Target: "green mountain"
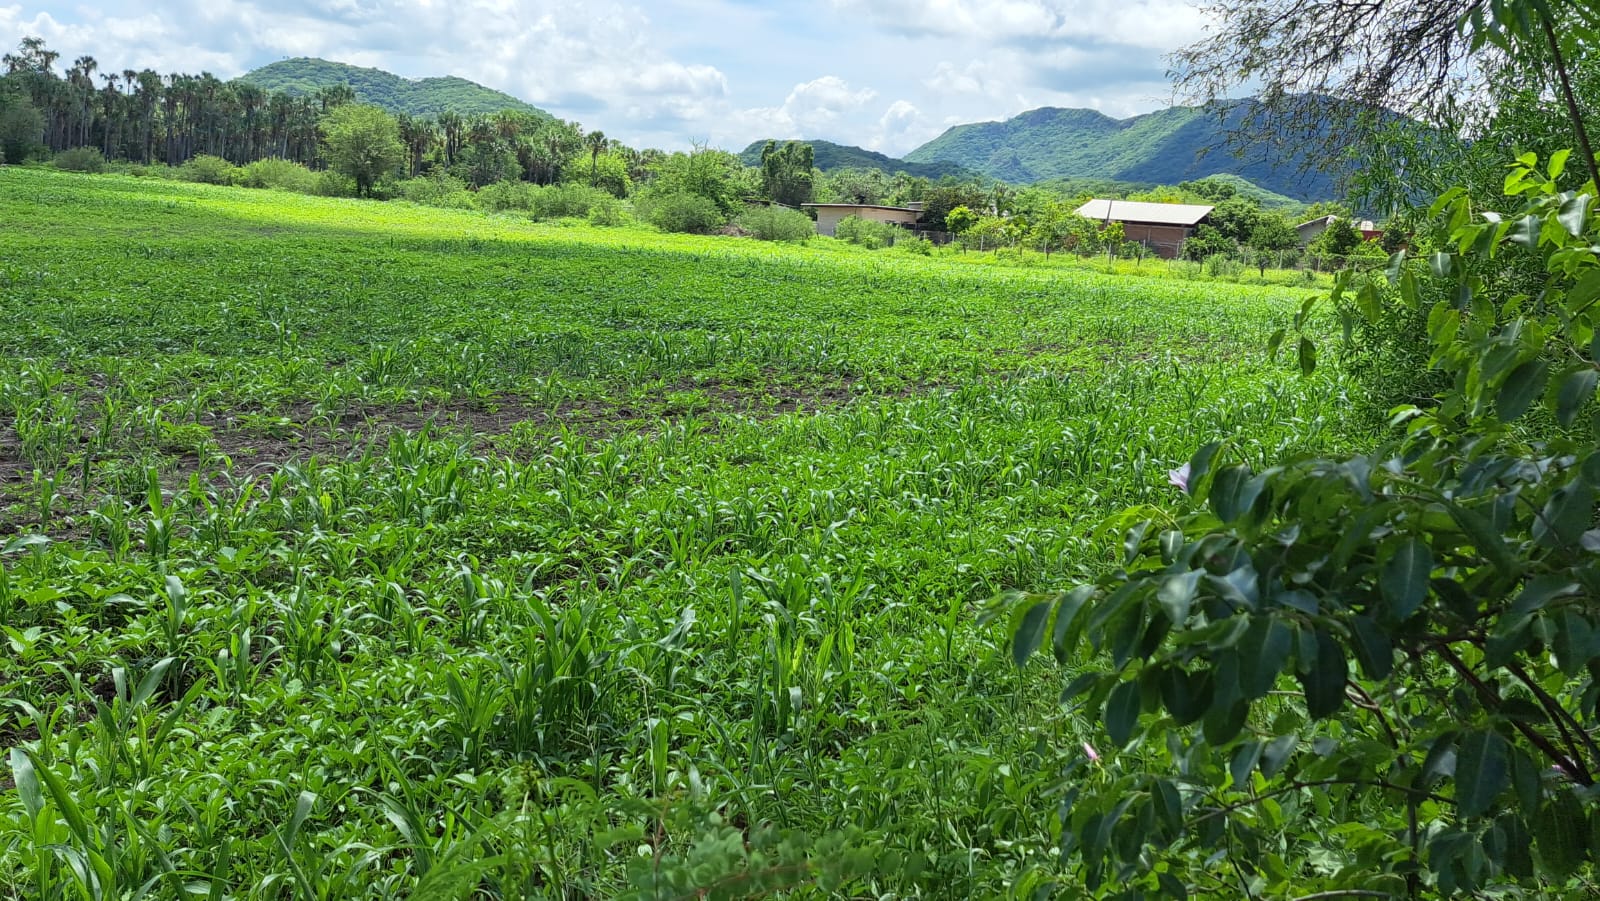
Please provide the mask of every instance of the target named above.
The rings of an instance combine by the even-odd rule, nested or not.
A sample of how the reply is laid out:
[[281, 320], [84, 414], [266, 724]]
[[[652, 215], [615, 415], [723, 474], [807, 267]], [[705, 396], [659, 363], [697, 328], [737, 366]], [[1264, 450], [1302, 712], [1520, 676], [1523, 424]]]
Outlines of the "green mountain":
[[377, 105], [393, 113], [404, 113], [416, 116], [434, 116], [446, 111], [467, 115], [514, 110], [545, 116], [551, 115], [512, 96], [458, 77], [436, 77], [412, 80], [379, 69], [358, 67], [314, 58], [293, 58], [272, 63], [241, 76], [238, 80], [253, 83], [265, 89], [298, 95], [313, 93], [330, 86], [347, 85], [354, 89], [358, 101]]
[[[1074, 197], [1082, 195], [1117, 199], [1156, 188], [1158, 184], [1150, 182], [1129, 182], [1110, 179], [1087, 177], [1070, 177], [1034, 182], [1035, 187], [1044, 188], [1063, 196]], [[1240, 176], [1228, 173], [1206, 176], [1207, 181], [1232, 184], [1240, 196], [1254, 199], [1263, 209], [1274, 209], [1292, 213], [1306, 206], [1303, 201], [1267, 190]]]
[[1040, 108], [1007, 120], [956, 126], [906, 156], [906, 160], [919, 163], [951, 162], [1008, 182], [1028, 183], [1067, 178], [1094, 178], [1156, 184], [1173, 184], [1219, 174], [1237, 175], [1270, 192], [1303, 201], [1338, 197], [1337, 173], [1299, 170], [1303, 157], [1295, 152], [1269, 153], [1263, 147], [1238, 157], [1227, 147], [1227, 134], [1250, 114], [1254, 101], [1239, 101], [1220, 117], [1214, 109], [1180, 106], [1121, 120], [1087, 109]]
[[[889, 174], [905, 172], [911, 175], [935, 179], [951, 176], [962, 179], [974, 177], [979, 174], [962, 165], [938, 160], [923, 162], [909, 162], [855, 146], [843, 145], [821, 140], [803, 141], [813, 147], [815, 167], [824, 171], [851, 168], [877, 169]], [[741, 161], [750, 166], [759, 166], [766, 141], [761, 139], [751, 144], [739, 154]]]

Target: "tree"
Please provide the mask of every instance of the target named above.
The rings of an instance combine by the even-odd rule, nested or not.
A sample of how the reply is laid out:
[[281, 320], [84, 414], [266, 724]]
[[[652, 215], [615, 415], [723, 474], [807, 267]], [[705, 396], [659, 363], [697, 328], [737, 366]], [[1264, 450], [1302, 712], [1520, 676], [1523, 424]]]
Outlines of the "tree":
[[330, 165], [336, 171], [354, 180], [358, 196], [368, 196], [377, 181], [394, 173], [406, 160], [406, 150], [400, 139], [398, 126], [394, 118], [378, 107], [351, 103], [341, 103], [324, 117], [322, 127]]
[[43, 137], [45, 126], [44, 118], [23, 91], [9, 88], [5, 80], [0, 80], [0, 158], [7, 162], [19, 163], [44, 150]]
[[[1109, 876], [1130, 892], [1184, 897], [1194, 890], [1254, 897], [1593, 897], [1600, 848], [1589, 838], [1600, 824], [1600, 571], [1595, 513], [1600, 496], [1600, 340], [1600, 220], [1593, 177], [1565, 189], [1569, 166], [1587, 153], [1561, 151], [1546, 159], [1522, 153], [1502, 182], [1505, 196], [1487, 211], [1464, 188], [1447, 191], [1423, 214], [1417, 259], [1404, 254], [1369, 272], [1343, 272], [1331, 298], [1346, 329], [1408, 315], [1426, 319], [1422, 358], [1442, 376], [1440, 393], [1394, 411], [1405, 428], [1364, 454], [1251, 461], [1246, 442], [1207, 442], [1169, 478], [1181, 497], [1174, 515], [1130, 509], [1118, 560], [1095, 580], [1047, 595], [1012, 595], [1013, 654], [1021, 662], [1048, 643], [1059, 660], [1075, 660], [1083, 643], [1096, 652], [1061, 694], [1099, 719], [1112, 746], [1138, 749], [1108, 765], [1093, 749], [1063, 774], [1062, 847], [1079, 857], [1091, 892]], [[1316, 370], [1318, 321], [1313, 300], [1268, 345], [1291, 341], [1301, 370]], [[1563, 9], [1513, 0], [1494, 8], [1534, 23]], [[1593, 46], [1600, 27], [1576, 27], [1573, 41]], [[1510, 285], [1506, 270], [1524, 270], [1537, 275], [1531, 285]], [[1467, 38], [1487, 25], [1468, 17]]]
[[775, 141], [768, 141], [761, 154], [761, 173], [763, 193], [770, 199], [786, 206], [796, 207], [811, 201], [814, 184], [814, 148], [807, 142], [790, 141], [779, 147]]
[[1256, 253], [1256, 260], [1260, 274], [1264, 276], [1268, 261], [1273, 256], [1299, 247], [1299, 233], [1282, 214], [1263, 211], [1249, 237], [1248, 244]]
[[[1210, 8], [1218, 26], [1201, 41], [1173, 55], [1179, 95], [1214, 107], [1221, 115], [1246, 110], [1235, 143], [1307, 149], [1309, 164], [1345, 159], [1353, 146], [1382, 150], [1383, 137], [1393, 133], [1396, 112], [1436, 125], [1456, 122], [1459, 97], [1492, 97], [1492, 86], [1506, 73], [1533, 65], [1555, 75], [1545, 83], [1567, 110], [1566, 126], [1577, 145], [1580, 166], [1600, 182], [1600, 169], [1570, 78], [1568, 61], [1586, 50], [1580, 35], [1600, 27], [1600, 8], [1570, 0], [1515, 0], [1488, 4], [1480, 0], [1374, 0], [1362, 4], [1333, 0], [1242, 0]], [[1240, 108], [1229, 100], [1245, 86], [1262, 101], [1258, 105]]]
[[1185, 240], [1182, 246], [1182, 255], [1186, 260], [1203, 261], [1213, 256], [1234, 253], [1238, 247], [1237, 243], [1214, 226], [1206, 223], [1201, 223], [1192, 235]]
[[1223, 235], [1236, 243], [1246, 243], [1261, 219], [1261, 209], [1255, 201], [1240, 196], [1233, 196], [1218, 202], [1206, 220]]
[[594, 130], [586, 135], [584, 139], [591, 156], [591, 168], [590, 187], [597, 186], [599, 171], [599, 156], [606, 151], [608, 145], [606, 136], [599, 130]]
[[1316, 255], [1341, 261], [1362, 243], [1362, 237], [1348, 217], [1335, 217], [1327, 226], [1310, 244], [1308, 249]]
[[959, 235], [965, 232], [977, 224], [980, 219], [979, 215], [966, 206], [962, 205], [949, 210], [945, 215], [944, 223], [947, 230], [954, 234]]

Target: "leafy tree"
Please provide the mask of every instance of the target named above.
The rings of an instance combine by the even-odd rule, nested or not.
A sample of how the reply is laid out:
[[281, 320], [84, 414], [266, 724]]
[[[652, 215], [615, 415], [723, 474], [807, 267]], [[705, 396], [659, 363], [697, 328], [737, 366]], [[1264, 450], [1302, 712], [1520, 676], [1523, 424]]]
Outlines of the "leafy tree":
[[962, 205], [953, 208], [946, 213], [944, 223], [947, 230], [956, 235], [962, 234], [977, 224], [980, 219], [979, 215], [966, 206]]
[[395, 173], [406, 159], [406, 150], [400, 139], [396, 119], [378, 107], [351, 103], [342, 103], [334, 108], [323, 120], [324, 138], [331, 168], [355, 181], [357, 196], [368, 196], [377, 180]]
[[35, 155], [44, 149], [43, 137], [45, 126], [44, 119], [25, 92], [10, 85], [9, 79], [0, 79], [0, 157], [9, 162], [21, 162]]
[[[1115, 566], [1091, 582], [1056, 594], [1013, 596], [1013, 653], [1022, 662], [1047, 643], [1060, 661], [1074, 660], [1085, 641], [1095, 656], [1066, 686], [1062, 699], [1081, 702], [1105, 726], [1106, 754], [1089, 749], [1063, 779], [1062, 848], [1080, 859], [1089, 891], [1113, 877], [1125, 891], [1183, 897], [1196, 890], [1264, 897], [1592, 897], [1600, 849], [1590, 838], [1600, 823], [1600, 629], [1597, 503], [1600, 499], [1600, 303], [1600, 221], [1593, 178], [1565, 190], [1569, 160], [1587, 170], [1588, 154], [1559, 152], [1546, 161], [1524, 153], [1503, 183], [1507, 197], [1486, 211], [1463, 189], [1446, 192], [1421, 219], [1422, 258], [1402, 254], [1375, 271], [1342, 274], [1332, 298], [1345, 318], [1378, 323], [1396, 307], [1426, 318], [1426, 362], [1445, 379], [1438, 397], [1396, 411], [1406, 430], [1367, 453], [1333, 458], [1294, 457], [1261, 468], [1240, 442], [1207, 442], [1170, 478], [1183, 501], [1173, 517], [1137, 508], [1118, 521], [1126, 536]], [[1463, 22], [1469, 39], [1499, 28], [1508, 54], [1545, 31], [1560, 9], [1514, 0]], [[1504, 274], [1523, 258], [1540, 274], [1536, 293], [1512, 289]], [[1301, 369], [1315, 371], [1318, 345], [1305, 333], [1294, 344]], [[1323, 331], [1314, 298], [1302, 306], [1294, 327]], [[1582, 27], [1578, 37], [1592, 43], [1600, 29]]]
[[599, 175], [599, 157], [607, 150], [608, 142], [603, 132], [597, 129], [587, 134], [584, 138], [585, 143], [589, 150], [591, 157], [591, 166], [590, 187], [597, 187]]
[[1323, 231], [1311, 243], [1308, 249], [1316, 255], [1341, 260], [1363, 243], [1361, 234], [1348, 217], [1338, 217], [1333, 219]]
[[1178, 187], [1193, 194], [1198, 197], [1210, 202], [1217, 203], [1231, 199], [1238, 195], [1238, 189], [1236, 185], [1226, 180], [1214, 179], [1200, 179], [1200, 180], [1181, 182]]
[[1186, 239], [1182, 247], [1182, 257], [1189, 260], [1201, 261], [1214, 256], [1233, 253], [1237, 250], [1238, 244], [1213, 225], [1202, 223], [1196, 228], [1195, 233]]
[[1220, 233], [1238, 244], [1247, 243], [1262, 218], [1262, 211], [1255, 201], [1242, 197], [1235, 196], [1218, 202], [1206, 220]]
[[873, 204], [884, 203], [890, 184], [890, 177], [881, 170], [870, 168], [845, 168], [822, 174], [815, 187], [814, 196], [822, 202], [839, 202]]
[[1268, 263], [1282, 253], [1299, 248], [1299, 235], [1293, 225], [1281, 214], [1269, 212], [1262, 212], [1249, 236], [1248, 244], [1256, 253], [1256, 261], [1260, 274], [1264, 276]]
[[806, 142], [790, 141], [780, 147], [775, 141], [768, 141], [761, 153], [761, 173], [763, 192], [767, 198], [787, 206], [796, 207], [811, 200], [814, 184], [814, 147]]
[[744, 176], [745, 168], [734, 154], [697, 145], [690, 153], [678, 152], [661, 158], [654, 164], [650, 192], [662, 196], [691, 194], [709, 201], [716, 207], [723, 221], [740, 208], [748, 187]]

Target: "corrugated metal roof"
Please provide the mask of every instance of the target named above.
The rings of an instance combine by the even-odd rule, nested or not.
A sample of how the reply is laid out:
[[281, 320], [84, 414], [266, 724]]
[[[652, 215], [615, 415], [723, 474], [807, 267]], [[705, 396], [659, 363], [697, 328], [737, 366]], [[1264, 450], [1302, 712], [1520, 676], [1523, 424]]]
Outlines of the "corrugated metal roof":
[[866, 209], [884, 210], [902, 212], [921, 213], [920, 209], [908, 207], [898, 207], [869, 204], [845, 203], [802, 203], [801, 208], [833, 208]]
[[1194, 226], [1213, 210], [1214, 206], [1204, 205], [1172, 204], [1100, 199], [1092, 199], [1077, 209], [1077, 214], [1093, 219], [1153, 224]]

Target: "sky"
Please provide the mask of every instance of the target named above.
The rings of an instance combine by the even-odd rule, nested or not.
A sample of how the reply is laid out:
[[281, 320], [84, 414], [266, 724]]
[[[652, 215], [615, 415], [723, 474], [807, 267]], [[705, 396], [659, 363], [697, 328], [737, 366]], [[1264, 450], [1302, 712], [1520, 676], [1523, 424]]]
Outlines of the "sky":
[[902, 156], [956, 124], [1003, 119], [1040, 106], [1089, 107], [1121, 119], [1171, 103], [1164, 54], [1203, 38], [1206, 21], [1196, 0], [819, 0], [809, 3], [738, 0], [657, 0], [650, 2], [559, 0], [138, 0], [16, 3], [0, 0], [0, 48], [10, 51], [26, 36], [39, 36], [67, 62], [83, 54], [95, 57], [102, 72], [146, 68], [233, 77], [285, 57], [311, 56], [387, 70], [410, 78], [453, 74], [498, 89], [635, 146], [683, 149], [696, 142], [736, 150], [763, 138], [819, 138]]

